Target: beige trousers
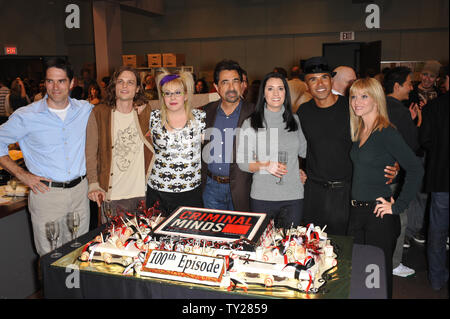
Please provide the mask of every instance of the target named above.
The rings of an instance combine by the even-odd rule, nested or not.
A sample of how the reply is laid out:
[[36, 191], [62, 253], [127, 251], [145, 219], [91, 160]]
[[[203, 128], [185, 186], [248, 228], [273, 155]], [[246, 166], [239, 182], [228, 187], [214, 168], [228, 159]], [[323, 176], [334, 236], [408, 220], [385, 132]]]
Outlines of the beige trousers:
[[86, 178], [75, 187], [66, 189], [51, 187], [48, 192], [35, 194], [30, 192], [28, 203], [33, 229], [35, 246], [38, 254], [42, 256], [51, 251], [51, 244], [46, 235], [45, 224], [50, 221], [58, 221], [60, 228], [60, 234], [55, 247], [58, 247], [72, 240], [72, 235], [67, 223], [67, 214], [72, 211], [78, 212], [80, 219], [80, 226], [76, 237], [86, 233], [89, 229], [90, 214], [89, 201], [87, 196], [88, 190], [88, 184]]

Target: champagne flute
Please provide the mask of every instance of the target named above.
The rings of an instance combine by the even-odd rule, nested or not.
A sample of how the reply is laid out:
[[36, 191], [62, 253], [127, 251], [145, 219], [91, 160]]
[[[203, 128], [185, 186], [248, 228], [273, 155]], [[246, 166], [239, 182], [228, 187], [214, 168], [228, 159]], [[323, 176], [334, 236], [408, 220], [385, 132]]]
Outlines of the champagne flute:
[[60, 227], [58, 221], [50, 221], [45, 224], [46, 235], [48, 239], [51, 243], [51, 250], [54, 251], [50, 256], [52, 258], [58, 258], [62, 256], [62, 254], [61, 253], [56, 251], [57, 241], [59, 237], [60, 233]]
[[12, 189], [14, 193], [13, 198], [13, 200], [16, 200], [16, 193], [17, 185], [17, 181], [13, 176], [13, 179], [12, 177], [8, 183], [11, 188]]
[[[76, 239], [76, 237], [80, 224], [80, 217], [78, 213], [76, 212], [69, 212], [67, 215], [67, 223], [70, 230], [72, 234], [72, 240]], [[74, 240], [76, 241], [69, 246], [73, 248], [74, 248], [82, 246], [81, 245], [81, 243], [76, 240]]]
[[[288, 152], [286, 151], [279, 151], [278, 154], [278, 162], [282, 164], [286, 165], [288, 161]], [[283, 177], [284, 176], [280, 177], [276, 184], [281, 185], [283, 185]]]

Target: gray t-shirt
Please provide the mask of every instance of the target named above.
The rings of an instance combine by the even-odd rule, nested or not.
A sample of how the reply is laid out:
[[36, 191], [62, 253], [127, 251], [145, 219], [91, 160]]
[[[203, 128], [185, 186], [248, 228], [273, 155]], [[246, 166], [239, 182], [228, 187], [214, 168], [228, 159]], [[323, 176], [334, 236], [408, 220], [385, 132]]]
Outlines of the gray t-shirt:
[[253, 173], [251, 192], [251, 199], [272, 201], [291, 200], [302, 199], [304, 195], [304, 190], [303, 185], [300, 180], [298, 157], [306, 158], [306, 140], [302, 131], [297, 115], [293, 114], [299, 130], [288, 132], [285, 128], [286, 124], [283, 120], [282, 115], [284, 111], [284, 107], [278, 112], [269, 111], [266, 107], [264, 115], [265, 119], [265, 128], [255, 131], [250, 124], [250, 118], [245, 120], [241, 128], [238, 133], [237, 146], [237, 162], [241, 170], [249, 172], [249, 163], [256, 161], [278, 161], [278, 151], [288, 151], [287, 174], [283, 176], [283, 185], [275, 184], [280, 179], [263, 170]]

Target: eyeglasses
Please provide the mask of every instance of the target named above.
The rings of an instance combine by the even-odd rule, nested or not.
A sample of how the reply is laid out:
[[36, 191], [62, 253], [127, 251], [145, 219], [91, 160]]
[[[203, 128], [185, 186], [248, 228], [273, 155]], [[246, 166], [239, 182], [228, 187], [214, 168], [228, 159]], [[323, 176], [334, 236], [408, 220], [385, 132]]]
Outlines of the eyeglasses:
[[177, 91], [173, 92], [165, 91], [166, 92], [162, 92], [163, 97], [170, 97], [174, 96], [176, 97], [180, 97], [184, 95], [184, 92], [182, 91]]

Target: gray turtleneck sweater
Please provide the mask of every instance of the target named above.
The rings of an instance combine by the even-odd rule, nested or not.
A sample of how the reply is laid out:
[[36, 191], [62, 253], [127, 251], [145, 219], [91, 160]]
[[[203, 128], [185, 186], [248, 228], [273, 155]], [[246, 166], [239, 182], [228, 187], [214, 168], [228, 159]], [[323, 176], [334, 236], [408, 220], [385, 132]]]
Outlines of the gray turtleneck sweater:
[[237, 162], [241, 170], [249, 172], [249, 163], [256, 161], [278, 161], [278, 151], [288, 151], [287, 174], [283, 176], [283, 185], [275, 184], [280, 179], [263, 170], [254, 173], [250, 195], [252, 199], [272, 201], [291, 200], [302, 199], [304, 195], [304, 190], [303, 185], [300, 180], [298, 157], [306, 158], [306, 140], [302, 131], [297, 115], [293, 114], [299, 130], [289, 132], [285, 129], [286, 123], [283, 122], [282, 115], [284, 111], [284, 107], [278, 112], [271, 112], [266, 107], [264, 112], [265, 122], [265, 128], [255, 131], [250, 124], [250, 118], [245, 120], [237, 135]]

